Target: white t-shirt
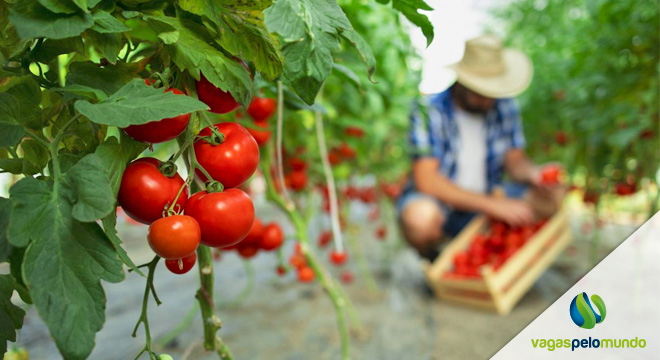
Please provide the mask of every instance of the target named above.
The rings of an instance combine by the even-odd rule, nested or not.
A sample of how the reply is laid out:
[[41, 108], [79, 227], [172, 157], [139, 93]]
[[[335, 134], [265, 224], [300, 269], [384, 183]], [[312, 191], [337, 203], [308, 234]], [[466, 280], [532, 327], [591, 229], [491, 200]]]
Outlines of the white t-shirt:
[[487, 189], [487, 180], [486, 159], [487, 149], [486, 140], [487, 140], [485, 115], [474, 114], [461, 109], [458, 105], [454, 104], [454, 118], [458, 128], [460, 139], [456, 166], [455, 183], [462, 188], [466, 190], [478, 193], [485, 193]]

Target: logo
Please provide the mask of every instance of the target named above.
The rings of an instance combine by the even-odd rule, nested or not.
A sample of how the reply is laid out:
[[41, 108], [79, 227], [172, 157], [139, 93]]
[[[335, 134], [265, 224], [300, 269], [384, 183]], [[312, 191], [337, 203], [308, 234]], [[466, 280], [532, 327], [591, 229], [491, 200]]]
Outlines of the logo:
[[595, 294], [591, 298], [597, 309], [600, 314], [597, 314], [592, 306], [587, 294], [584, 292], [577, 295], [572, 301], [570, 305], [570, 315], [572, 320], [576, 325], [586, 329], [592, 329], [595, 325], [604, 321], [606, 316], [606, 308], [602, 298]]

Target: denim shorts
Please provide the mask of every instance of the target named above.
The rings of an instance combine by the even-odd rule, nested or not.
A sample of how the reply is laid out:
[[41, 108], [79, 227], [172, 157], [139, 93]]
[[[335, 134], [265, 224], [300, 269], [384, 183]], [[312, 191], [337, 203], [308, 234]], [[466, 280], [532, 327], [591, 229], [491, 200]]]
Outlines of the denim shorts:
[[[451, 237], [456, 236], [473, 218], [478, 213], [452, 209], [438, 199], [430, 195], [419, 192], [411, 186], [407, 186], [397, 201], [397, 212], [399, 216], [408, 204], [413, 201], [424, 198], [434, 200], [445, 215], [445, 222], [443, 226], [443, 233]], [[528, 189], [527, 185], [520, 183], [506, 182], [501, 185], [503, 187], [507, 197], [512, 198], [522, 198]]]

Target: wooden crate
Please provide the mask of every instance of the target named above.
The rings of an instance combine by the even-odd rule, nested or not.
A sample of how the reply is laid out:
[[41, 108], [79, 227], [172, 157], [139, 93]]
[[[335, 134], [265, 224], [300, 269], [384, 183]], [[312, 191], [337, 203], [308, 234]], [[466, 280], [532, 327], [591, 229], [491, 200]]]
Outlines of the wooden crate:
[[450, 242], [442, 253], [433, 264], [425, 263], [425, 271], [427, 279], [437, 297], [443, 300], [474, 307], [497, 312], [502, 315], [507, 315], [541, 275], [555, 260], [573, 238], [568, 225], [568, 215], [566, 209], [563, 208], [557, 213], [495, 272], [490, 265], [483, 266], [481, 271], [482, 277], [461, 279], [449, 278], [443, 278], [443, 274], [452, 268], [454, 255], [458, 252], [466, 249], [478, 233], [484, 232], [489, 223], [486, 217], [479, 216], [469, 223], [463, 231]]

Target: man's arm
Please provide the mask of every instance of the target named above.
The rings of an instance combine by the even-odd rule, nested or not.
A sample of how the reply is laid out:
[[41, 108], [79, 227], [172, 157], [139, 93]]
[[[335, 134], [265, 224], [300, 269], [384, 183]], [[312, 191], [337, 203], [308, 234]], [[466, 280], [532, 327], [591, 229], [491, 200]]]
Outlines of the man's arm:
[[523, 149], [519, 148], [515, 148], [508, 151], [505, 155], [505, 168], [507, 172], [513, 180], [518, 182], [536, 185], [538, 181], [540, 172], [539, 168], [527, 157]]
[[512, 225], [521, 225], [533, 221], [533, 214], [531, 208], [524, 201], [502, 198], [498, 198], [483, 194], [475, 193], [465, 190], [456, 185], [438, 171], [439, 161], [434, 158], [422, 158], [415, 161], [413, 165], [413, 178], [416, 186], [419, 191], [433, 196], [437, 198], [441, 201], [457, 209], [484, 213], [490, 216], [504, 221]]

